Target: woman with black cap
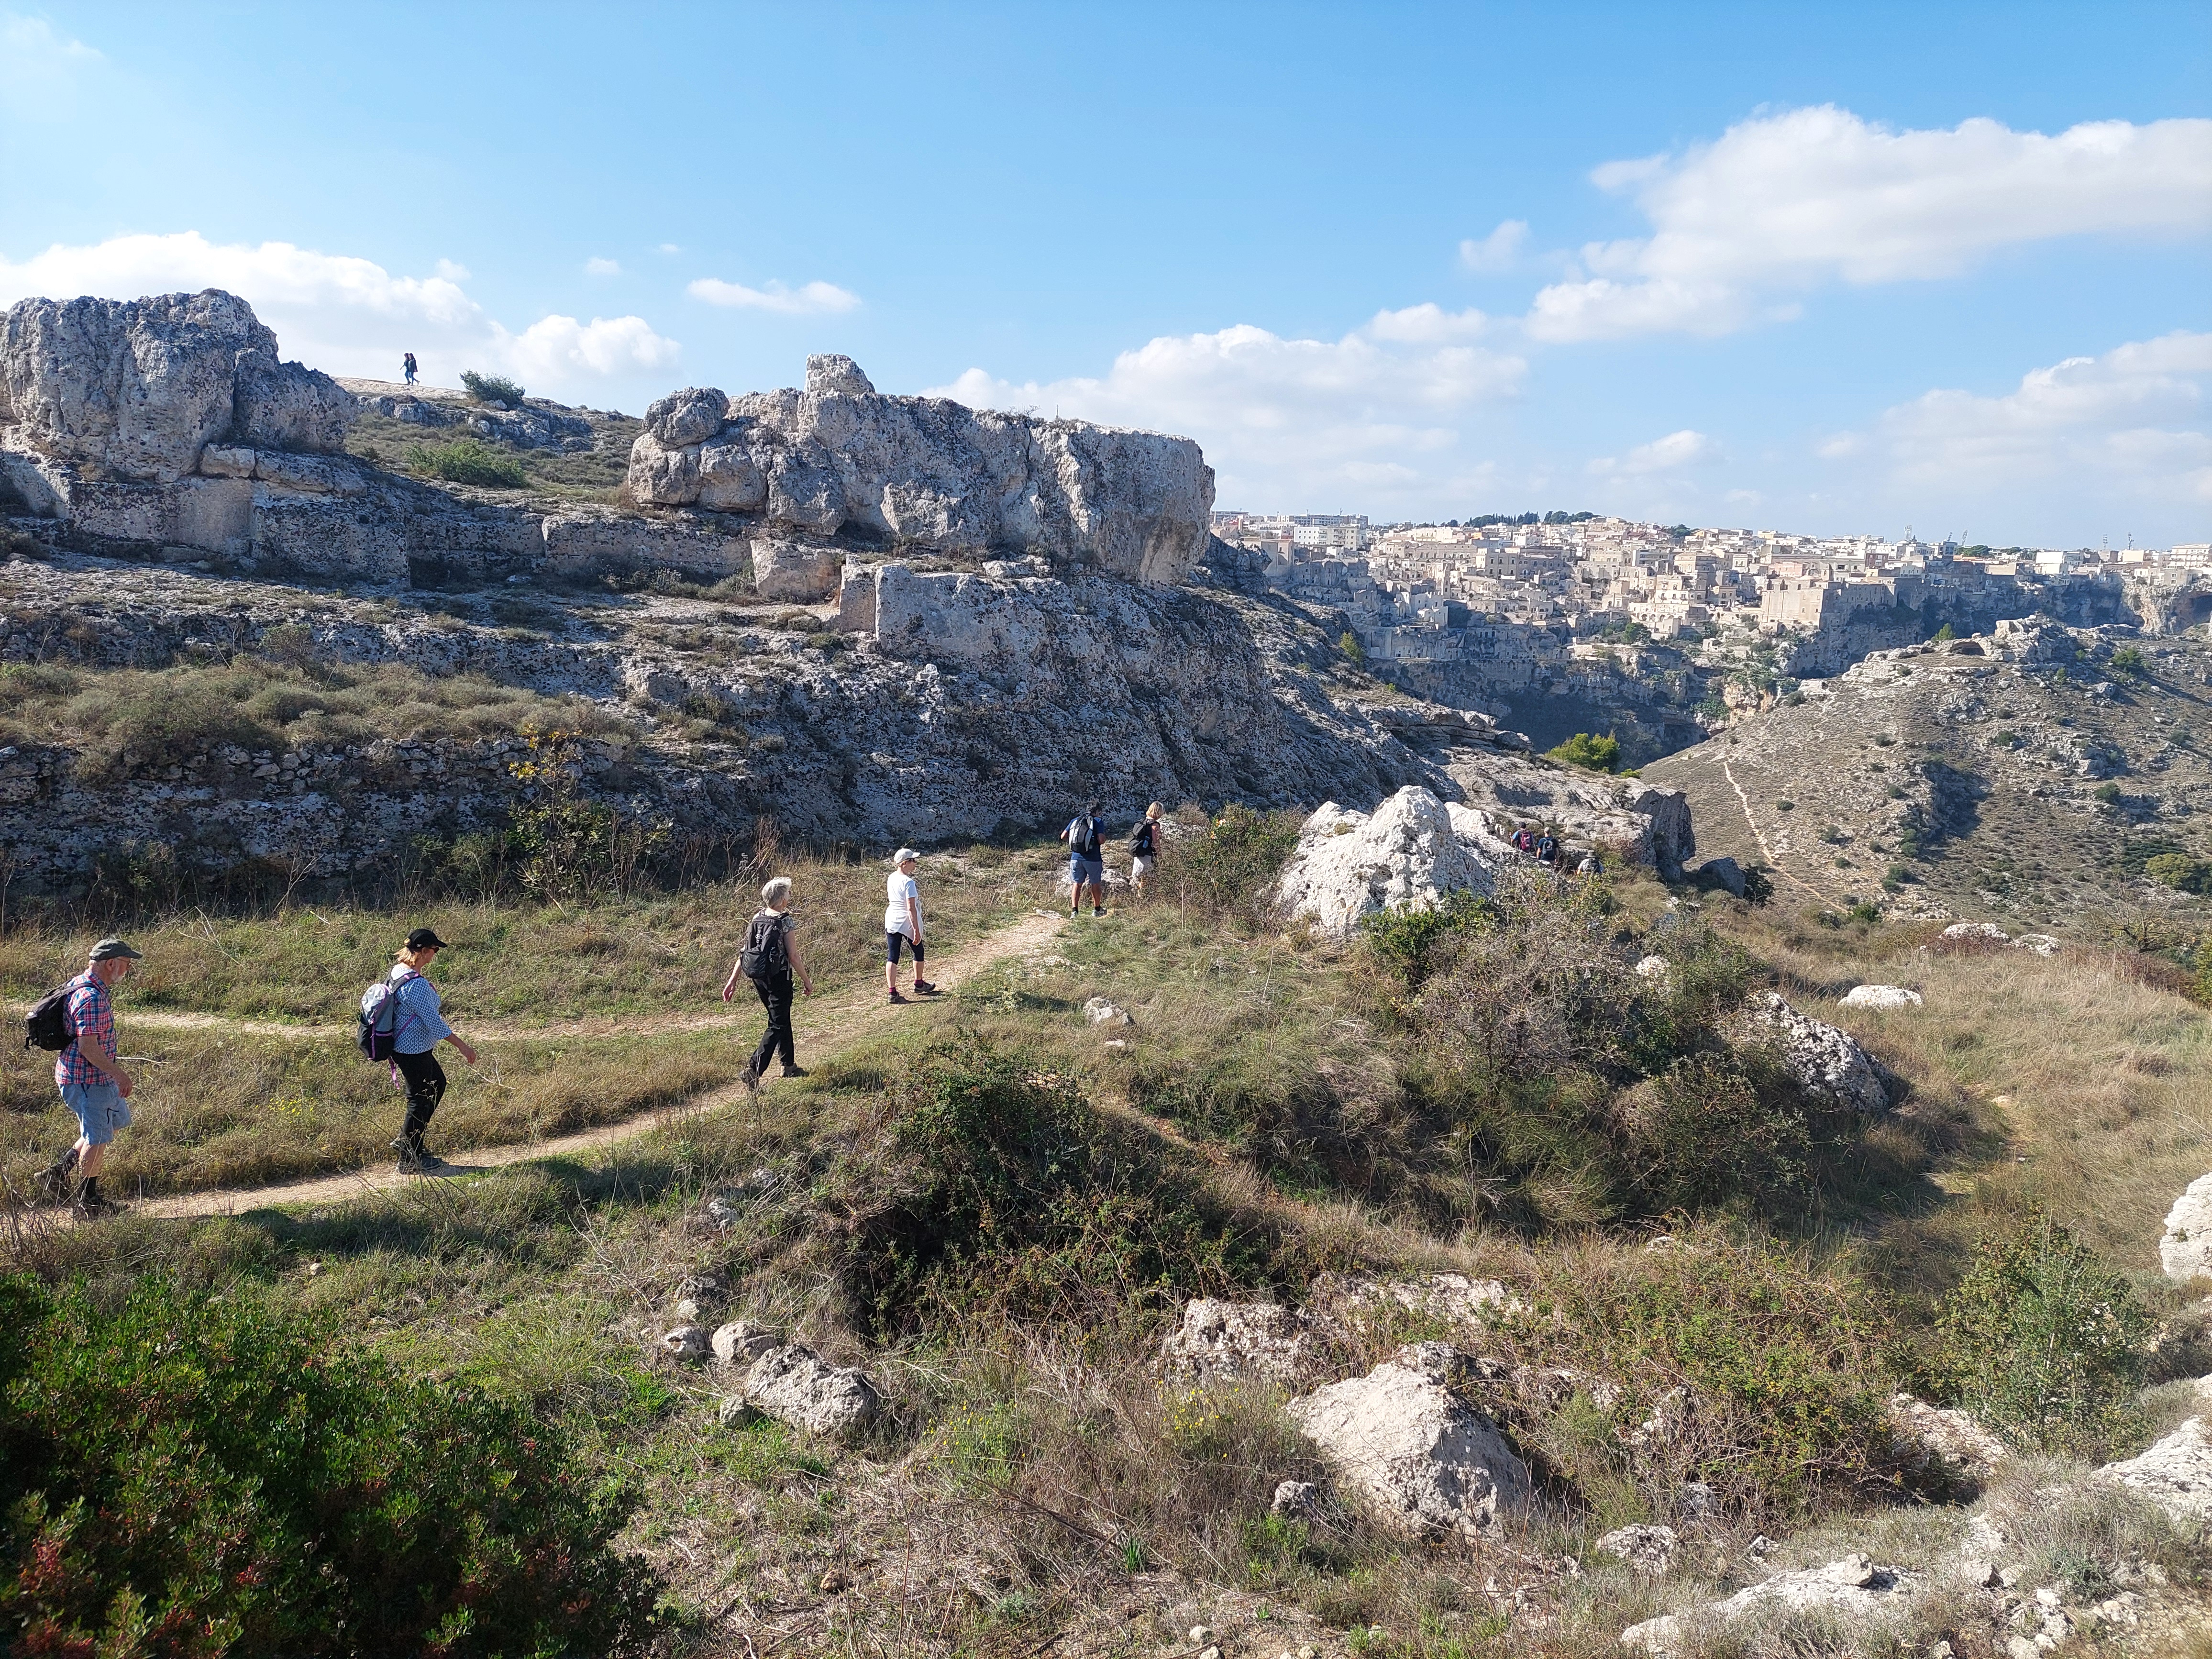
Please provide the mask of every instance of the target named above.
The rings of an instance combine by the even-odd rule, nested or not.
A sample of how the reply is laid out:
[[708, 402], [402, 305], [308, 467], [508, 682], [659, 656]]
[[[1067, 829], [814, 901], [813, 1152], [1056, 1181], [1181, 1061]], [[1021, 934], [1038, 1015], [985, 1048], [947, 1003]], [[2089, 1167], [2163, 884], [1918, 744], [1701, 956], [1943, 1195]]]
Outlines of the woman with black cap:
[[477, 1062], [477, 1052], [455, 1032], [442, 1017], [439, 995], [424, 972], [445, 944], [429, 927], [411, 931], [389, 975], [398, 1004], [392, 1063], [406, 1090], [408, 1107], [401, 1134], [392, 1142], [402, 1173], [434, 1171], [446, 1167], [443, 1161], [425, 1150], [422, 1136], [444, 1094], [447, 1079], [433, 1051], [440, 1040], [451, 1041], [471, 1067]]

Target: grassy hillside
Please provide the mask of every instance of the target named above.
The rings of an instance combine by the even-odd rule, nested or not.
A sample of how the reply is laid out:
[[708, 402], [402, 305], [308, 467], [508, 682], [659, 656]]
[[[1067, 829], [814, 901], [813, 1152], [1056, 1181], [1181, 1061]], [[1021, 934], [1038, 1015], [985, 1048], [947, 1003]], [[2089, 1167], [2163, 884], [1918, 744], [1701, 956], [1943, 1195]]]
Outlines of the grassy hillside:
[[[2040, 1206], [2119, 1273], [2119, 1296], [2172, 1323], [2104, 1415], [2017, 1431], [2063, 1455], [2133, 1449], [2153, 1424], [2133, 1389], [2212, 1369], [2154, 1265], [2160, 1216], [2206, 1161], [2209, 1053], [2202, 1012], [2107, 953], [1924, 951], [1932, 927], [1818, 923], [1622, 878], [1570, 890], [1516, 882], [1495, 904], [1386, 927], [1343, 949], [1276, 930], [1253, 899], [1279, 830], [1254, 820], [1235, 839], [1181, 846], [1165, 884], [812, 1062], [812, 1077], [572, 1160], [300, 1212], [58, 1230], [12, 1216], [17, 1264], [111, 1306], [150, 1281], [306, 1320], [325, 1347], [526, 1411], [590, 1480], [634, 1505], [616, 1542], [656, 1573], [668, 1616], [649, 1639], [667, 1652], [1025, 1655], [1184, 1653], [1202, 1623], [1237, 1653], [1600, 1655], [1668, 1595], [1591, 1547], [1612, 1525], [1678, 1517], [1681, 1481], [1706, 1481], [1716, 1505], [1680, 1576], [1755, 1572], [1754, 1537], [1801, 1534], [1771, 1560], [1878, 1544], [1908, 1564], [1956, 1549], [1966, 1511], [1898, 1456], [1881, 1414], [1892, 1388], [1960, 1389], [1942, 1320], [1974, 1255]], [[1157, 1369], [1159, 1333], [1200, 1293], [1343, 1310], [1348, 1375], [1413, 1339], [1446, 1336], [1501, 1363], [1482, 1396], [1536, 1472], [1540, 1502], [1498, 1538], [1466, 1545], [1409, 1545], [1332, 1498], [1310, 1519], [1269, 1512], [1278, 1481], [1328, 1478], [1266, 1385], [1191, 1391]], [[464, 917], [502, 947], [450, 981], [487, 1012], [633, 1016], [719, 986], [739, 895]], [[393, 916], [172, 921], [146, 937], [210, 969], [158, 981], [163, 1008], [300, 1017], [349, 994]], [[728, 1378], [672, 1361], [659, 1341], [689, 1296], [704, 1323], [758, 1318], [871, 1373], [890, 1406], [872, 1439], [847, 1450], [717, 1414]], [[1744, 991], [1768, 984], [1857, 1033], [1911, 1085], [1898, 1112], [1872, 1120], [1831, 1112], [1798, 1092], [1733, 1018]], [[606, 1099], [651, 1077], [702, 1089], [739, 1038], [514, 1038], [535, 1091], [586, 1075]], [[2198, 1559], [2126, 1505], [2088, 1514], [2045, 1502], [2033, 1564], [2053, 1574], [2153, 1558], [2181, 1581]], [[933, 873], [947, 931], [1049, 902], [1049, 854], [974, 849]], [[1476, 1332], [1429, 1307], [1346, 1297], [1348, 1282], [1445, 1271], [1504, 1279], [1528, 1311]], [[182, 1181], [226, 1143], [149, 1112], [141, 1142]], [[1924, 1006], [1888, 1016], [1822, 1007], [1861, 981], [1915, 985]], [[29, 990], [60, 964], [58, 935], [10, 935], [10, 991]], [[1644, 1451], [1628, 1436], [1679, 1388], [1698, 1427]], [[859, 883], [837, 971], [867, 974]], [[335, 1062], [300, 1092], [347, 1099]], [[35, 1089], [1, 1121], [24, 1147]], [[228, 1048], [274, 1071], [278, 1037]], [[1990, 1501], [2033, 1510], [2033, 1474]], [[1651, 951], [1674, 964], [1662, 981], [1632, 971]], [[173, 1051], [215, 1091], [218, 1063]], [[1092, 1023], [1101, 998], [1131, 1022]]]

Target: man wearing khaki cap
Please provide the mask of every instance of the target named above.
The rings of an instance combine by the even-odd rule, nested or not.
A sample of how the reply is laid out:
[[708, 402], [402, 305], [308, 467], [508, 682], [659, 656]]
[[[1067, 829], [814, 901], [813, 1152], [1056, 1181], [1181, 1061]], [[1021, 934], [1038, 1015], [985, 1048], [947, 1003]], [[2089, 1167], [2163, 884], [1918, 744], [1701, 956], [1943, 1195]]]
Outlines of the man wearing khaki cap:
[[57, 1057], [55, 1076], [64, 1102], [80, 1121], [79, 1139], [38, 1177], [47, 1196], [58, 1200], [66, 1193], [72, 1170], [82, 1177], [75, 1202], [80, 1212], [97, 1215], [116, 1207], [100, 1193], [99, 1182], [106, 1149], [118, 1130], [132, 1121], [128, 1100], [136, 1085], [117, 1055], [111, 988], [125, 977], [143, 955], [122, 939], [111, 938], [100, 941], [90, 951], [88, 969], [66, 987], [65, 1019], [71, 1039]]

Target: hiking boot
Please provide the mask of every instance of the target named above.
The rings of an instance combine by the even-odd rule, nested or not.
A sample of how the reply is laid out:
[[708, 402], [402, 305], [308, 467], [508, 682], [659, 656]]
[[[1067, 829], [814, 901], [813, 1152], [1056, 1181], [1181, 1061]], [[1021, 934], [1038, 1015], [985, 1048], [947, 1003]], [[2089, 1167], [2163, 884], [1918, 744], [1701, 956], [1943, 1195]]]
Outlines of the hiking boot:
[[37, 1188], [48, 1202], [58, 1204], [68, 1201], [70, 1195], [70, 1178], [77, 1163], [78, 1152], [73, 1148], [55, 1163], [40, 1170], [34, 1179]]
[[917, 994], [936, 994], [939, 988], [932, 982], [918, 980], [914, 986], [914, 989]]
[[1092, 915], [1094, 918], [1103, 918], [1104, 912], [1102, 907], [1096, 906], [1092, 907]]
[[396, 1153], [398, 1171], [402, 1174], [424, 1173], [435, 1162], [422, 1148], [403, 1136], [389, 1143]]
[[909, 1000], [894, 988], [889, 992], [887, 1000], [890, 1003], [902, 1005], [907, 1003]]
[[781, 1067], [781, 1076], [787, 1078], [805, 1078], [811, 1074], [805, 1068], [794, 1065], [790, 1065]]
[[441, 1158], [418, 1145], [415, 1149], [416, 1167], [422, 1173], [441, 1173], [453, 1167]]
[[87, 1217], [110, 1216], [121, 1213], [125, 1206], [109, 1199], [94, 1187], [79, 1192], [73, 1206], [77, 1214]]

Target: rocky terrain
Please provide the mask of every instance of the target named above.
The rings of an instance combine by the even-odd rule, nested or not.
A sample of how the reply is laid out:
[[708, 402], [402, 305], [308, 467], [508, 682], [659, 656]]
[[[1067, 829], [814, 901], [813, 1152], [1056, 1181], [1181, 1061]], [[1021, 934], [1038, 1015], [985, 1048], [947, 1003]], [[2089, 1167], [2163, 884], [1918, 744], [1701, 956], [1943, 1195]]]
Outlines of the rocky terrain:
[[2188, 905], [2176, 888], [2145, 874], [2150, 860], [2168, 854], [2201, 860], [2208, 851], [2202, 817], [2212, 805], [2212, 731], [2206, 720], [2212, 659], [2201, 639], [2141, 637], [2131, 629], [2072, 629], [2032, 619], [1999, 624], [1992, 634], [1878, 653], [1832, 679], [1804, 681], [1801, 691], [1698, 745], [1644, 769], [1649, 781], [1686, 793], [1706, 851], [1771, 866], [1785, 898], [1840, 908], [1869, 901], [1901, 915], [1951, 916], [2093, 931], [2128, 912]]
[[[388, 867], [396, 847], [453, 842], [497, 826], [550, 788], [572, 787], [653, 835], [744, 842], [763, 821], [814, 844], [983, 838], [1055, 823], [1087, 798], [1133, 817], [1148, 799], [1308, 807], [1328, 798], [1370, 803], [1408, 783], [1583, 821], [1620, 803], [1516, 747], [1487, 716], [1425, 704], [1353, 672], [1332, 647], [1326, 616], [1219, 582], [1204, 561], [1212, 474], [1188, 441], [877, 395], [849, 359], [813, 361], [806, 390], [739, 396], [691, 387], [654, 403], [643, 424], [538, 401], [493, 408], [434, 390], [337, 381], [276, 358], [275, 340], [240, 301], [214, 291], [132, 303], [23, 301], [0, 333], [0, 474], [15, 497], [0, 599], [0, 659], [53, 672], [8, 680], [0, 781], [15, 879], [81, 889], [103, 858], [161, 857], [190, 870], [254, 860], [325, 880]], [[464, 431], [519, 453], [599, 460], [629, 431], [623, 506], [441, 483], [376, 465], [392, 433]], [[1648, 805], [1586, 828], [1654, 855]], [[524, 728], [571, 732], [552, 775], [526, 763]], [[1658, 856], [1691, 842], [1671, 819]]]

